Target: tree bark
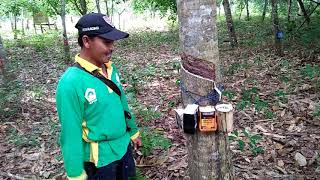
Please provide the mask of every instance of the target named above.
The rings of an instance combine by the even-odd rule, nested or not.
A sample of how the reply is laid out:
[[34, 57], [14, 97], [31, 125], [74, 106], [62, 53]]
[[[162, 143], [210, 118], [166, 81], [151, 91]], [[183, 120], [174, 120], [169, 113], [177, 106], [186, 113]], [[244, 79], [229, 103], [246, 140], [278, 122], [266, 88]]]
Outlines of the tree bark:
[[304, 16], [308, 24], [310, 23], [310, 18], [306, 10], [302, 1], [303, 0], [297, 0], [300, 8], [303, 13]]
[[17, 16], [18, 15], [14, 14], [14, 39], [17, 39]]
[[80, 14], [83, 15], [87, 14], [87, 4], [86, 0], [73, 0], [71, 1]]
[[66, 11], [65, 13], [65, 0], [61, 0], [61, 17], [63, 30], [63, 34], [64, 50], [64, 56], [65, 60], [64, 58], [65, 63], [66, 63], [70, 62], [71, 58], [70, 57], [70, 49], [68, 41], [67, 31], [66, 30], [65, 15]]
[[37, 34], [36, 27], [36, 25], [34, 21], [33, 20], [33, 25], [35, 33], [36, 34]]
[[288, 2], [288, 8], [287, 17], [287, 21], [290, 22], [291, 20], [291, 16], [292, 4], [292, 0], [288, 0], [287, 4]]
[[249, 21], [250, 20], [249, 7], [249, 0], [245, 0], [246, 9], [247, 13], [246, 20]]
[[100, 4], [100, 0], [95, 0], [97, 9], [99, 14], [100, 12], [101, 14]]
[[282, 45], [281, 39], [277, 37], [278, 32], [280, 32], [280, 27], [279, 23], [278, 14], [277, 9], [278, 11], [277, 4], [278, 4], [277, 0], [271, 0], [272, 12], [273, 29], [274, 31], [274, 43], [276, 44], [274, 44], [276, 52], [277, 55], [282, 56], [283, 56]]
[[82, 15], [88, 14], [87, 13], [87, 4], [86, 0], [80, 0], [80, 6], [82, 10]]
[[[6, 56], [2, 40], [1, 35], [0, 36], [0, 76], [3, 77], [4, 77], [5, 72], [5, 68], [4, 65], [5, 67], [5, 62]], [[3, 79], [2, 81], [4, 81]]]
[[113, 21], [114, 7], [114, 0], [111, 0], [111, 21]]
[[231, 12], [229, 0], [223, 0], [223, 4], [226, 20], [228, 31], [229, 33], [230, 45], [233, 47], [237, 46], [237, 40], [235, 31], [232, 17], [232, 13]]
[[268, 2], [268, 0], [265, 0], [263, 12], [262, 17], [262, 22], [264, 22], [267, 10]]
[[106, 13], [109, 18], [110, 15], [108, 5], [108, 0], [105, 0], [106, 12]]
[[29, 24], [29, 19], [27, 17], [26, 28], [28, 31], [30, 29]]
[[244, 6], [241, 2], [240, 7], [239, 21], [241, 18], [242, 14], [244, 7]]
[[[220, 64], [219, 60], [218, 39], [216, 21], [216, 0], [177, 0], [177, 6], [180, 29], [180, 41], [182, 65], [181, 76], [181, 82], [186, 89], [182, 94], [183, 104], [186, 105], [194, 102], [193, 98], [197, 99], [201, 96], [205, 96], [214, 89], [214, 84], [221, 82]], [[198, 180], [233, 179], [233, 176], [230, 159], [228, 139], [226, 134], [218, 132], [210, 133], [205, 133], [197, 132], [191, 135], [186, 134], [187, 142], [189, 175], [191, 180]], [[213, 104], [211, 101], [198, 102], [201, 105]]]

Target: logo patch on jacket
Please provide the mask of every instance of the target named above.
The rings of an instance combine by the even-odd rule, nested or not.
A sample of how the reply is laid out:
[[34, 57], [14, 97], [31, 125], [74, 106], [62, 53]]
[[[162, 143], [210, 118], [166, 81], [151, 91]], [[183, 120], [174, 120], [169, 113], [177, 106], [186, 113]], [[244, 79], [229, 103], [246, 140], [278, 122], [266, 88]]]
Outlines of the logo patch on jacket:
[[91, 88], [87, 88], [87, 89], [85, 93], [85, 97], [89, 103], [90, 104], [91, 104], [97, 101], [96, 93], [95, 90]]

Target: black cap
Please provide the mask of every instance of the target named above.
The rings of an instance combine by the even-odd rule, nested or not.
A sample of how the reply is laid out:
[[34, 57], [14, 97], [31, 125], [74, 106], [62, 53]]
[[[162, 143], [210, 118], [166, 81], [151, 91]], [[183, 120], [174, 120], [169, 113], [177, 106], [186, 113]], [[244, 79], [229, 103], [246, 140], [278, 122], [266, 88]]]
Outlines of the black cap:
[[115, 27], [111, 22], [111, 21], [106, 15], [99, 13], [89, 13], [91, 14], [86, 14], [80, 18], [75, 27], [78, 29], [79, 35], [95, 35], [103, 38], [109, 40], [113, 40], [113, 41], [121, 39], [126, 38], [130, 35], [129, 34], [121, 31], [115, 28]]

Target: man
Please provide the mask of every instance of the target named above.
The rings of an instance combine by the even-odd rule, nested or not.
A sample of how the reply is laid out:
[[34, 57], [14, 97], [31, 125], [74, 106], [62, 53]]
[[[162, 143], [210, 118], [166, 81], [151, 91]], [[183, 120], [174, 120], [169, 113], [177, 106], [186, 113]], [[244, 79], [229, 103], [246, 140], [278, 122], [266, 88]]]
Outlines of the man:
[[58, 83], [56, 96], [57, 102], [57, 109], [61, 125], [61, 135], [60, 139], [65, 168], [69, 179], [127, 180], [130, 167], [133, 162], [130, 143], [131, 139], [135, 145], [141, 146], [141, 142], [139, 138], [139, 133], [133, 117], [131, 117], [130, 112], [125, 94], [120, 82], [118, 72], [114, 64], [110, 61], [113, 50], [113, 45], [114, 41], [129, 37], [129, 34], [118, 30], [113, 26], [106, 15], [98, 13], [91, 13], [82, 16], [76, 25], [79, 35], [78, 42], [81, 48], [80, 53], [75, 56], [76, 65], [67, 69]]

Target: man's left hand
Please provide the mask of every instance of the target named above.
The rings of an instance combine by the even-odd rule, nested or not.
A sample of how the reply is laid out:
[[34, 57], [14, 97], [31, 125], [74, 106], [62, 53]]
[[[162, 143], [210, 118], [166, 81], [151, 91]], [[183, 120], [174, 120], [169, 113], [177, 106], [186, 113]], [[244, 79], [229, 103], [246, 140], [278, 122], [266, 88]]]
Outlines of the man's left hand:
[[137, 138], [133, 140], [132, 140], [134, 147], [135, 150], [142, 146], [142, 142], [139, 136], [138, 138]]

